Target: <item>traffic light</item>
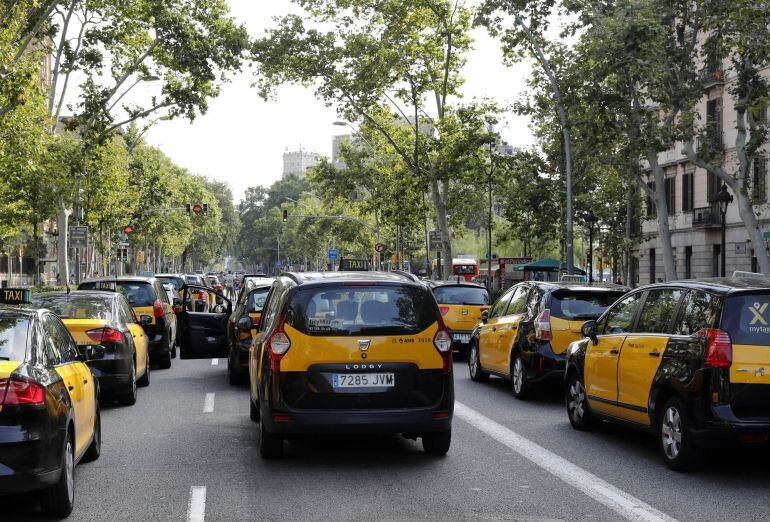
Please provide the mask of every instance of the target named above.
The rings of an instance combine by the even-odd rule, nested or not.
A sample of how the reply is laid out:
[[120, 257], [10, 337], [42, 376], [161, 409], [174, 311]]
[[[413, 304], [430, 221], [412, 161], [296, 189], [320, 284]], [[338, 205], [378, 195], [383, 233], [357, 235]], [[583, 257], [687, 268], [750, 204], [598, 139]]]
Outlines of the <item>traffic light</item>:
[[287, 222], [288, 220], [288, 211], [287, 209], [283, 209], [282, 212], [282, 218], [283, 222]]
[[208, 214], [208, 204], [206, 203], [205, 202], [202, 206], [202, 214], [203, 216], [207, 216]]
[[192, 204], [189, 203], [185, 204], [185, 210], [187, 215], [189, 216], [191, 213], [191, 205]]

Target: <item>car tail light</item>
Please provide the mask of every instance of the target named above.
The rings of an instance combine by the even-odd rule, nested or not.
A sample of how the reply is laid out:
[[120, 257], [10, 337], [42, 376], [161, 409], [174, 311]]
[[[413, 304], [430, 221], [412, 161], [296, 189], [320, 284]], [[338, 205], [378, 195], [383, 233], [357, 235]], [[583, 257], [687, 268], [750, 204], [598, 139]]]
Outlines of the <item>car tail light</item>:
[[282, 312], [279, 317], [276, 327], [269, 339], [268, 344], [271, 361], [271, 368], [273, 372], [280, 372], [280, 361], [289, 349], [291, 345], [291, 341], [284, 331], [285, 318], [285, 314]]
[[440, 306], [439, 309], [442, 317], [443, 316], [444, 316], [449, 312], [450, 308], [447, 306]]
[[162, 318], [164, 315], [164, 311], [163, 306], [160, 300], [156, 299], [153, 304], [153, 313], [156, 318]]
[[489, 310], [489, 307], [482, 307], [480, 310], [481, 313], [486, 312], [490, 311]]
[[713, 368], [730, 368], [732, 361], [732, 346], [731, 339], [728, 333], [719, 329], [702, 329], [695, 334], [707, 338], [708, 344], [705, 366]]
[[117, 330], [110, 327], [104, 327], [106, 328], [90, 330], [86, 332], [86, 335], [93, 341], [100, 343], [111, 342], [115, 342], [120, 343], [123, 339], [121, 332]]
[[536, 318], [534, 322], [535, 334], [536, 339], [542, 341], [550, 341], [552, 338], [550, 322], [550, 309], [544, 309]]
[[443, 322], [441, 315], [437, 316], [438, 330], [434, 336], [433, 342], [435, 347], [442, 357], [443, 363], [443, 370], [449, 373], [452, 369], [452, 340], [448, 330]]
[[14, 378], [0, 380], [0, 389], [5, 389], [3, 405], [42, 405], [44, 402], [44, 389], [41, 385], [25, 380]]

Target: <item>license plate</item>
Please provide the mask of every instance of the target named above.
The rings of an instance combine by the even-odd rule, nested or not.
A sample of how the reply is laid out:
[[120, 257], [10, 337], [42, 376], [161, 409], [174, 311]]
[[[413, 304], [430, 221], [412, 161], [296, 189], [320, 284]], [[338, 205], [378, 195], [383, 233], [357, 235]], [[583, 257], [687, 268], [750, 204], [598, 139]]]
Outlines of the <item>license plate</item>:
[[394, 373], [356, 373], [354, 374], [333, 374], [333, 388], [355, 388], [378, 387], [394, 387]]
[[470, 339], [470, 334], [453, 334], [453, 340], [458, 342], [465, 343], [469, 343]]

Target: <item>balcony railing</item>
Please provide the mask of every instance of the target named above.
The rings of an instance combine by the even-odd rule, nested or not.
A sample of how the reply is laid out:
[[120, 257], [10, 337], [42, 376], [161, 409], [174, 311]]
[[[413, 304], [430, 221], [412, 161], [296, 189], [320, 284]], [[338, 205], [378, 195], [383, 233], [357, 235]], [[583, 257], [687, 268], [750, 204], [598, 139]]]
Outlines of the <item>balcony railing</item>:
[[724, 70], [719, 67], [708, 66], [700, 69], [700, 75], [701, 79], [704, 83], [704, 87], [707, 88], [717, 85], [724, 84], [725, 80], [725, 75]]
[[725, 151], [723, 132], [718, 129], [709, 127], [704, 134], [696, 139], [696, 150], [702, 155], [710, 156], [711, 155], [708, 153], [719, 154]]
[[713, 204], [707, 207], [694, 208], [692, 212], [693, 213], [692, 224], [693, 227], [707, 228], [714, 227], [721, 227], [722, 223], [722, 219], [718, 204]]

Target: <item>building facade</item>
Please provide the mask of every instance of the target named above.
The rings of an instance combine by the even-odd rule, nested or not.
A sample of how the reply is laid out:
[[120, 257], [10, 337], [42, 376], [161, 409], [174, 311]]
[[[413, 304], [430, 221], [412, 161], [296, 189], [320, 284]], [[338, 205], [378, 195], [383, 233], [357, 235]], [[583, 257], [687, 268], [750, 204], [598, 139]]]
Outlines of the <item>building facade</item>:
[[295, 176], [299, 178], [304, 178], [308, 170], [313, 168], [319, 164], [322, 156], [315, 152], [300, 149], [296, 151], [285, 151], [283, 154], [283, 169], [282, 178], [285, 179], [289, 176]]

